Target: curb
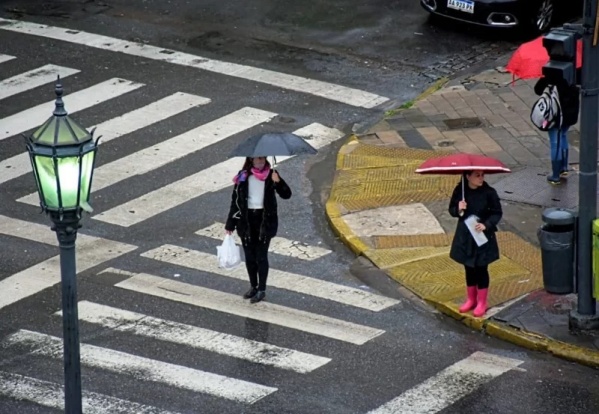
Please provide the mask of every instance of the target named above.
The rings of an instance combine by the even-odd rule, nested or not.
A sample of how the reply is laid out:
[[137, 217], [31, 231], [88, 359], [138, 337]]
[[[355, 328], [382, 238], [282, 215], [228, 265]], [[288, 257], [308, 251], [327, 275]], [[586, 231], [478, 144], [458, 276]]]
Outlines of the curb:
[[[503, 323], [488, 319], [476, 318], [469, 314], [462, 314], [454, 307], [447, 303], [435, 301], [429, 298], [425, 298], [420, 296], [388, 275], [388, 277], [423, 300], [432, 307], [473, 329], [484, 333], [491, 337], [499, 339], [533, 351], [543, 352], [551, 354], [562, 359], [578, 363], [595, 368], [599, 368], [599, 352], [583, 348], [515, 328]], [[332, 230], [356, 256], [364, 256], [365, 252], [372, 249], [353, 232], [342, 217], [343, 213], [340, 205], [329, 197], [325, 205], [326, 217]], [[344, 162], [344, 157], [348, 153], [347, 146], [357, 143], [358, 139], [355, 135], [351, 135], [340, 149], [337, 155], [335, 176], [333, 182], [331, 193], [336, 184], [337, 174]], [[435, 92], [431, 86], [430, 91]]]
[[[443, 87], [450, 81], [450, 77], [442, 77], [435, 81], [427, 88], [413, 99], [405, 102], [400, 106], [389, 110], [381, 120], [384, 120], [402, 111], [408, 110], [417, 102], [424, 99], [433, 94]], [[408, 104], [408, 103], [412, 104], [408, 107], [404, 107], [402, 106]]]

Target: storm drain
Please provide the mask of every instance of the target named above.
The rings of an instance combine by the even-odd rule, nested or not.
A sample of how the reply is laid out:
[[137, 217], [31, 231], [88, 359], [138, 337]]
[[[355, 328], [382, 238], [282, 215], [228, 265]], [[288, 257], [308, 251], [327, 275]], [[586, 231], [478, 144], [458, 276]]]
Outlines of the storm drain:
[[449, 130], [459, 129], [476, 128], [483, 126], [483, 122], [477, 117], [465, 117], [463, 118], [448, 119], [443, 121]]

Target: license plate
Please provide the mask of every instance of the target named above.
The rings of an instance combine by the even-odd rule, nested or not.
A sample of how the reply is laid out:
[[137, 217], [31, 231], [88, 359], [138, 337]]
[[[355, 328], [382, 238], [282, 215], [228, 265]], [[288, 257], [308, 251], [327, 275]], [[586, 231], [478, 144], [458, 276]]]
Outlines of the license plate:
[[468, 0], [447, 0], [447, 7], [450, 8], [469, 13], [474, 13], [474, 1]]

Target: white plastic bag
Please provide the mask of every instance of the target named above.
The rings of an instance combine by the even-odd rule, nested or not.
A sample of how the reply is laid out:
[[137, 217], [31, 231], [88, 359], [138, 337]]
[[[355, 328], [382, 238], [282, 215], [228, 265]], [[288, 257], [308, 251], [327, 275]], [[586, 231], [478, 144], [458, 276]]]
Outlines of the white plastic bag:
[[217, 246], [217, 254], [219, 263], [219, 267], [224, 268], [229, 270], [232, 269], [241, 263], [240, 248], [235, 243], [234, 237], [231, 235], [226, 235], [223, 242], [221, 246]]

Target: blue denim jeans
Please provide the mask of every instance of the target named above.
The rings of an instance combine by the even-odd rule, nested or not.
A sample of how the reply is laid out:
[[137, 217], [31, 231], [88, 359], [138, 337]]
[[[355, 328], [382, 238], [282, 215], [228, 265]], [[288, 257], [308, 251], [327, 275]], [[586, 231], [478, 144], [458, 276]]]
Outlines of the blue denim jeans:
[[560, 173], [568, 170], [568, 157], [569, 147], [567, 138], [567, 134], [569, 127], [565, 127], [563, 128], [555, 128], [548, 131], [550, 143], [551, 157], [552, 165], [554, 170], [553, 173], [554, 178], [558, 178]]

